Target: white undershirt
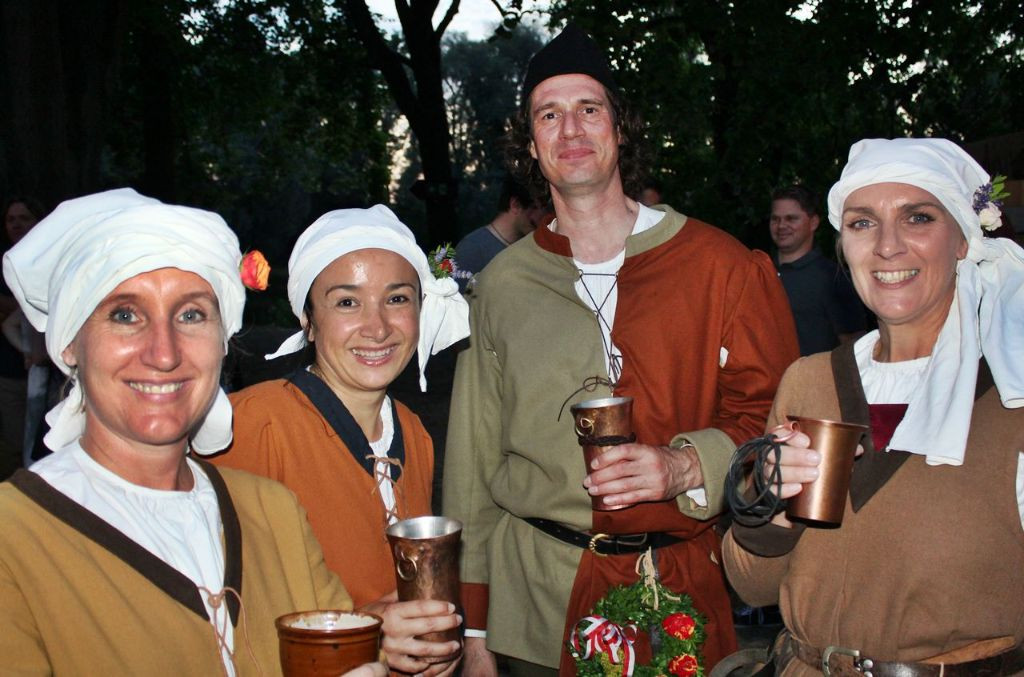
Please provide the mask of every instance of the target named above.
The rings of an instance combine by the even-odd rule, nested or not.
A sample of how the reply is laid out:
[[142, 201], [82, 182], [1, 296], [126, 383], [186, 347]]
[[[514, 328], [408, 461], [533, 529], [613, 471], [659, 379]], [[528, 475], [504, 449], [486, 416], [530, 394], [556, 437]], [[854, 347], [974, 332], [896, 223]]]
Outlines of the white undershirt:
[[[394, 436], [394, 424], [390, 397], [385, 396], [380, 413], [382, 425], [382, 434], [378, 440], [369, 442], [372, 452], [379, 458], [387, 458]], [[378, 482], [379, 493], [388, 515], [392, 515], [388, 521], [389, 526], [398, 520], [394, 515], [396, 502], [393, 484], [382, 477]], [[376, 462], [376, 470], [381, 472], [390, 474], [390, 465], [385, 462]]]
[[[63, 494], [102, 519], [196, 584], [217, 593], [223, 589], [225, 559], [222, 538], [222, 525], [216, 493], [208, 477], [194, 461], [186, 460], [194, 478], [194, 487], [189, 491], [154, 490], [131, 483], [102, 466], [89, 456], [76, 441], [33, 465], [32, 470]], [[221, 607], [217, 617], [229, 649], [233, 649], [233, 629], [225, 607]], [[235, 675], [229, 654], [225, 651], [222, 658], [229, 675]], [[212, 623], [214, 613], [205, 593], [200, 592]]]
[[900, 362], [881, 362], [874, 359], [874, 352], [879, 336], [877, 330], [857, 340], [855, 347], [855, 355], [866, 399], [869, 404], [905, 404], [910, 402], [913, 396], [921, 387], [930, 356]]
[[[575, 284], [575, 290], [580, 299], [596, 314], [600, 306], [600, 317], [597, 322], [601, 332], [603, 344], [610, 347], [610, 351], [604, 351], [604, 361], [609, 378], [617, 379], [618, 374], [612, 374], [611, 355], [619, 362], [619, 375], [622, 368], [622, 352], [612, 343], [611, 334], [613, 327], [618, 296], [617, 275], [624, 262], [625, 252], [624, 248], [617, 255], [607, 261], [596, 263], [585, 263], [573, 258], [574, 264], [582, 274]], [[657, 225], [665, 217], [666, 212], [656, 210], [637, 203], [638, 211], [631, 235], [637, 235]], [[706, 490], [700, 487], [688, 490], [684, 493], [702, 507], [707, 505]], [[549, 227], [554, 231], [557, 227], [557, 222], [553, 221]]]
[[[880, 362], [874, 359], [875, 348], [879, 338], [879, 332], [875, 330], [857, 340], [854, 351], [864, 390], [866, 399], [869, 404], [907, 404], [922, 386], [930, 356], [899, 362]], [[1019, 451], [1015, 489], [1022, 529], [1024, 529], [1024, 451]]]
[[[610, 351], [605, 351], [604, 359], [607, 372], [612, 378], [612, 369], [609, 352], [617, 358], [621, 369], [621, 353], [611, 340], [611, 333], [617, 305], [618, 288], [616, 282], [616, 276], [624, 262], [625, 252], [624, 248], [615, 256], [603, 262], [593, 263], [584, 263], [574, 258], [574, 265], [583, 275], [575, 282], [575, 290], [580, 299], [596, 314], [600, 306], [600, 314], [604, 321], [598, 321], [602, 336], [603, 344], [610, 347]], [[650, 229], [664, 218], [665, 212], [658, 211], [637, 203], [638, 211], [631, 235], [635, 235]], [[557, 219], [548, 226], [554, 231], [557, 227]]]

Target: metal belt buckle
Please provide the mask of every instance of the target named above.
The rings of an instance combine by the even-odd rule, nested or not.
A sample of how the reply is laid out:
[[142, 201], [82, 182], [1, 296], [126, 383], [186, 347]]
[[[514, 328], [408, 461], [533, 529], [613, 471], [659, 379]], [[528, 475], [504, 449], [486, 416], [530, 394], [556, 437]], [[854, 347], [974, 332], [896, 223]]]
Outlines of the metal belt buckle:
[[[853, 668], [862, 672], [860, 664], [858, 660], [861, 654], [859, 650], [832, 645], [825, 648], [822, 653], [822, 672], [825, 677], [829, 677], [832, 673], [829, 664], [829, 662], [833, 654], [837, 654], [850, 656], [853, 660]], [[871, 672], [865, 672], [866, 677], [871, 677]]]
[[606, 555], [597, 551], [597, 546], [600, 541], [605, 540], [610, 540], [609, 534], [599, 533], [595, 533], [591, 538], [588, 545], [588, 550], [595, 554], [602, 557]]

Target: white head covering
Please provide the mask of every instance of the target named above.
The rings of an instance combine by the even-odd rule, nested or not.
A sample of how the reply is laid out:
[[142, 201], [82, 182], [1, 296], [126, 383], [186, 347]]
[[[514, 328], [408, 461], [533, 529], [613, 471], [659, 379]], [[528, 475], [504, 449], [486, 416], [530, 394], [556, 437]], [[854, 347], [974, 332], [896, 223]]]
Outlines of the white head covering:
[[[237, 237], [217, 214], [193, 208], [167, 205], [128, 189], [118, 189], [66, 201], [40, 222], [2, 258], [4, 277], [27, 318], [38, 331], [45, 331], [47, 352], [54, 363], [66, 374], [72, 373], [61, 355], [100, 302], [122, 282], [141, 273], [171, 267], [195, 273], [210, 284], [218, 300], [226, 351], [228, 339], [240, 328], [245, 295], [238, 270], [241, 259]], [[83, 391], [76, 381], [67, 398], [46, 415], [51, 428], [44, 440], [48, 447], [56, 450], [78, 439], [84, 431]], [[224, 392], [219, 389], [214, 403], [192, 441], [193, 450], [210, 452], [225, 448], [231, 442], [231, 407]]]
[[1002, 401], [1009, 409], [1024, 406], [1024, 249], [1005, 238], [985, 238], [973, 205], [975, 190], [991, 181], [989, 175], [960, 147], [946, 139], [866, 139], [853, 145], [839, 181], [832, 188], [828, 196], [829, 220], [839, 230], [846, 197], [861, 187], [881, 183], [906, 183], [927, 191], [940, 201], [958, 223], [969, 245], [966, 258], [958, 263], [955, 299], [932, 352], [921, 389], [908, 405], [907, 413], [890, 440], [890, 447], [926, 455], [930, 464], [960, 465], [963, 461], [974, 398], [979, 359], [984, 354]]
[[[416, 243], [413, 233], [385, 206], [377, 205], [368, 209], [347, 209], [328, 212], [315, 221], [299, 238], [289, 259], [288, 295], [293, 312], [305, 328], [307, 321], [304, 311], [305, 300], [315, 279], [324, 269], [341, 256], [358, 250], [372, 248], [394, 251], [408, 261], [417, 273], [421, 284], [423, 297], [420, 315], [419, 343], [417, 348], [421, 390], [426, 391], [425, 368], [429, 357], [469, 335], [468, 305], [459, 292], [457, 282], [451, 278], [435, 278], [424, 253]], [[305, 333], [300, 331], [287, 339], [275, 353], [265, 356], [270, 359], [298, 351], [306, 345]]]

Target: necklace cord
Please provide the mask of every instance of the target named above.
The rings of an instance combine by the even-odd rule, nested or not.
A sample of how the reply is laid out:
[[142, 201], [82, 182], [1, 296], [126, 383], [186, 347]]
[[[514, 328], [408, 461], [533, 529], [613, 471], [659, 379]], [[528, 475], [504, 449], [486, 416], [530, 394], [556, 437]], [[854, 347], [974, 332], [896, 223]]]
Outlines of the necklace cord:
[[606, 378], [599, 376], [592, 376], [584, 379], [583, 385], [571, 393], [563, 402], [560, 408], [556, 421], [560, 421], [561, 416], [567, 404], [571, 401], [573, 397], [582, 392], [594, 392], [600, 386], [605, 386], [613, 390], [617, 384]]
[[[614, 352], [610, 337], [613, 324], [601, 313], [617, 286], [618, 273], [589, 273], [577, 268], [577, 278], [587, 295], [591, 303], [591, 309], [598, 323], [602, 342], [602, 348], [608, 361], [609, 375], [613, 383], [617, 383], [621, 373], [621, 355]], [[611, 286], [599, 304], [586, 283], [586, 276], [599, 277], [613, 277]]]

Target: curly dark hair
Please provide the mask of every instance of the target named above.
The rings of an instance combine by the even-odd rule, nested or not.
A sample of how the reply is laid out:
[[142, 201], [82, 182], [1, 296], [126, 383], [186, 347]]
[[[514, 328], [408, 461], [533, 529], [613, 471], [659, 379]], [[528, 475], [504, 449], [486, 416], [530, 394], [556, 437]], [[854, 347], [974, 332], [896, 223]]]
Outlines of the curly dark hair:
[[[611, 108], [613, 122], [616, 126], [620, 135], [618, 164], [624, 192], [633, 199], [642, 191], [649, 164], [649, 155], [646, 139], [647, 127], [639, 113], [619, 94], [604, 88]], [[530, 155], [529, 148], [532, 138], [530, 99], [528, 95], [517, 112], [509, 121], [507, 131], [503, 139], [503, 149], [508, 170], [516, 180], [527, 186], [538, 202], [550, 202], [550, 186], [540, 169], [538, 162]]]

